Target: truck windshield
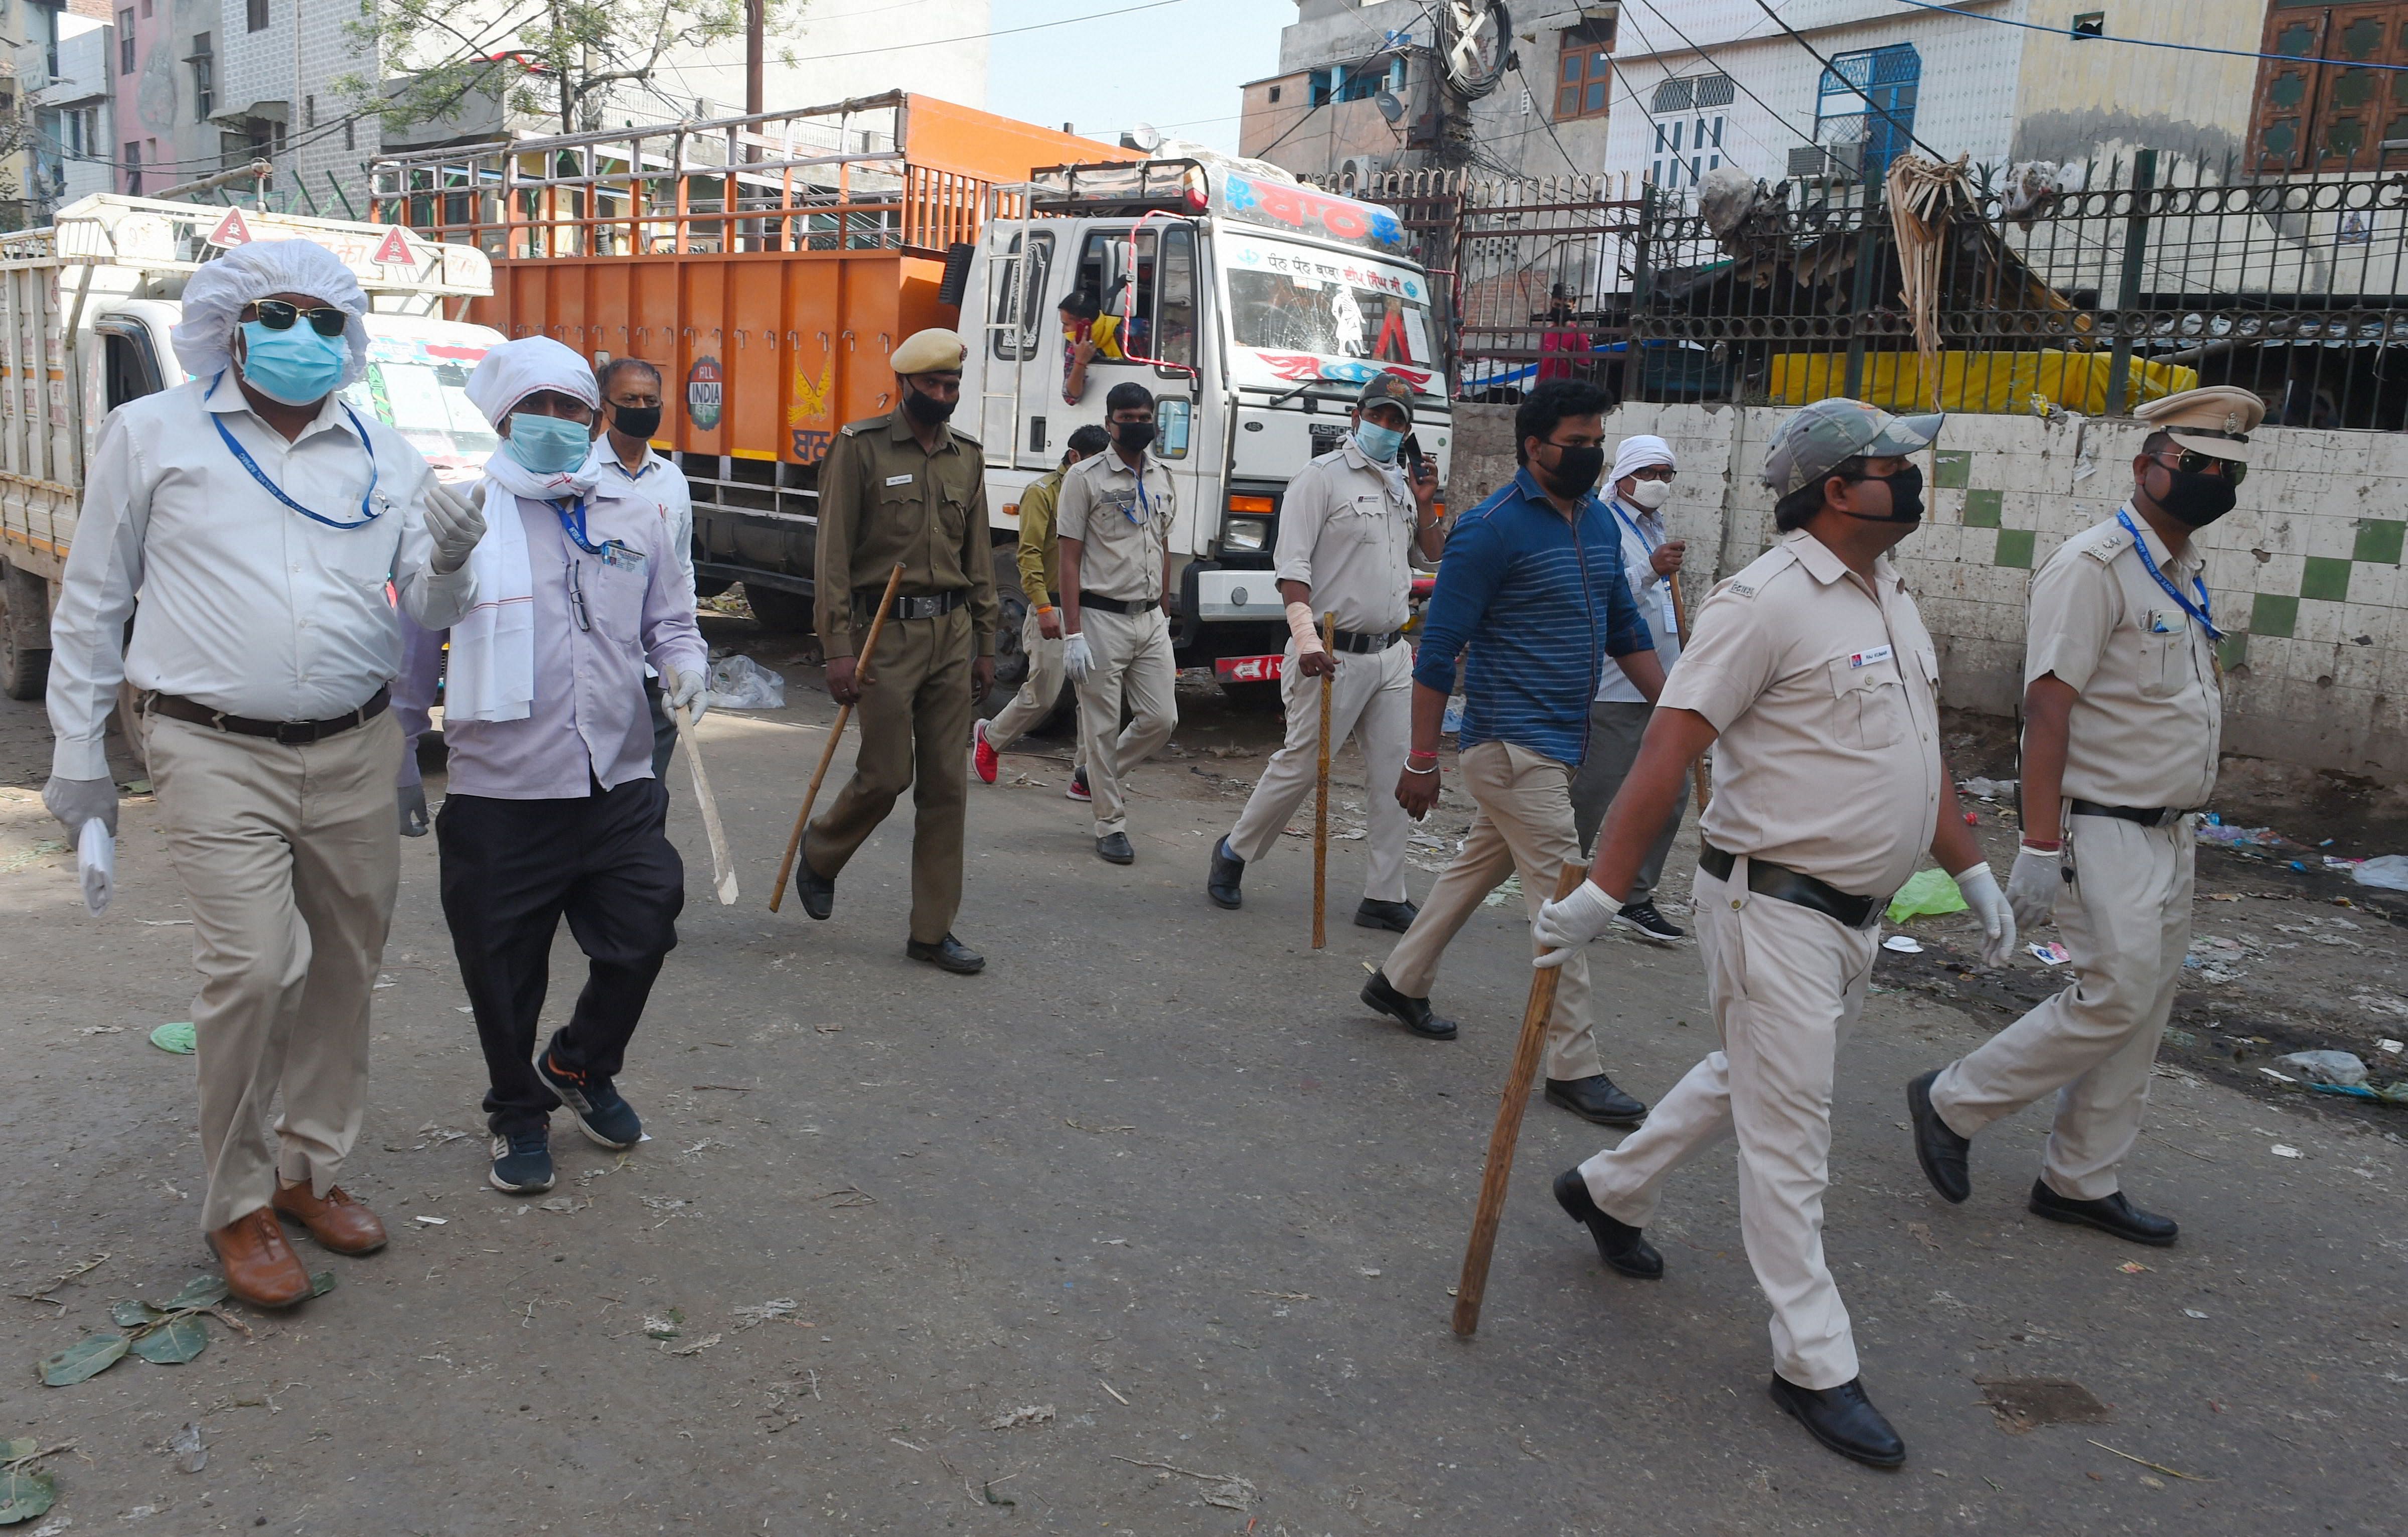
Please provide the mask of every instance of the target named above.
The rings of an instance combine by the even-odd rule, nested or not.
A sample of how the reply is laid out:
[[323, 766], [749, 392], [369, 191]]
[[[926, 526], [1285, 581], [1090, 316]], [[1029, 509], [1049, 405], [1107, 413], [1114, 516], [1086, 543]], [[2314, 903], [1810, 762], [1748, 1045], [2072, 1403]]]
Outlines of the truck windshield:
[[[378, 343], [366, 377], [344, 392], [354, 404], [372, 410], [439, 469], [479, 466], [498, 445], [498, 438], [466, 396], [465, 385], [475, 358], [433, 356], [427, 347]], [[445, 352], [466, 352], [472, 349], [446, 347]], [[406, 350], [411, 356], [393, 355]]]
[[1238, 345], [1259, 351], [1360, 358], [1427, 368], [1435, 366], [1424, 282], [1401, 272], [1336, 256], [1300, 251], [1264, 253], [1257, 265], [1233, 265], [1228, 276], [1233, 336]]

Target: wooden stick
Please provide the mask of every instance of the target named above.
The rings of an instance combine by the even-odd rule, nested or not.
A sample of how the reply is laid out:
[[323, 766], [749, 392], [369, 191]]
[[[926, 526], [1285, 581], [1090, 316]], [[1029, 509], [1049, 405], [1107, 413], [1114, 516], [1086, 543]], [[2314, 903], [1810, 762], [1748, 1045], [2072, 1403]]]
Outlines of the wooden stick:
[[1315, 816], [1312, 949], [1326, 949], [1326, 907], [1328, 829], [1327, 823], [1333, 698], [1335, 682], [1334, 614], [1325, 612], [1322, 637], [1325, 655], [1328, 658], [1332, 670], [1321, 678], [1319, 707], [1319, 740]]
[[[1684, 651], [1688, 644], [1688, 628], [1679, 573], [1675, 572], [1668, 577], [1672, 605], [1676, 637]], [[1706, 809], [1708, 797], [1705, 767], [1702, 756], [1690, 765], [1696, 807], [1701, 817]]]
[[[769, 905], [771, 912], [779, 912], [807, 828], [810, 814], [853, 708], [853, 704], [842, 705], [828, 737], [786, 846]], [[856, 691], [869, 686], [868, 668], [905, 568], [902, 562], [896, 563], [858, 657], [856, 671]], [[848, 602], [851, 595], [839, 595]]]
[[[1491, 1135], [1476, 1214], [1457, 1288], [1453, 1328], [1459, 1336], [1470, 1337], [1478, 1327], [1487, 1275], [1511, 1175], [1520, 1128], [1543, 1047], [1548, 1024], [1561, 978], [1562, 967], [1534, 968], [1522, 1027]], [[1554, 899], [1566, 899], [1585, 880], [1586, 867], [1569, 862], [1560, 873]]]
[[689, 707], [681, 706], [673, 712], [678, 733], [692, 775], [698, 808], [703, 819], [712, 857], [717, 900], [723, 905], [732, 905], [738, 898], [738, 882], [733, 870], [724, 829], [701, 758]]

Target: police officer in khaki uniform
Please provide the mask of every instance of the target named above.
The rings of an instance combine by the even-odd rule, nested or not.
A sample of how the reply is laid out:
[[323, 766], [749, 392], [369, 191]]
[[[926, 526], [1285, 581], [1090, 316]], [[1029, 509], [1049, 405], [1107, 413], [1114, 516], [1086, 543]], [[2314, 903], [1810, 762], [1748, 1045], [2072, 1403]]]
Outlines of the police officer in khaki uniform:
[[[1171, 598], [1168, 540], [1177, 509], [1168, 468], [1147, 451], [1154, 439], [1154, 402], [1151, 391], [1133, 381], [1114, 385], [1105, 399], [1111, 448], [1072, 467], [1063, 480], [1056, 510], [1064, 623], [1064, 668], [1078, 696], [1082, 753], [1087, 767], [1097, 855], [1111, 863], [1130, 865], [1135, 855], [1125, 833], [1125, 777], [1168, 740], [1176, 724], [1176, 667], [1168, 612]], [[1124, 699], [1132, 716], [1125, 729], [1120, 723]]]
[[[1273, 849], [1317, 779], [1321, 690], [1335, 676], [1329, 731], [1333, 750], [1354, 733], [1364, 754], [1369, 786], [1365, 888], [1354, 920], [1359, 927], [1406, 932], [1417, 910], [1407, 898], [1405, 855], [1410, 818], [1394, 797], [1376, 789], [1395, 783], [1404, 768], [1411, 736], [1412, 648], [1404, 642], [1413, 561], [1433, 566], [1444, 546], [1435, 466], [1421, 460], [1419, 477], [1409, 481], [1398, 461], [1416, 392], [1399, 377], [1383, 370], [1363, 385], [1354, 412], [1354, 431], [1340, 448], [1314, 459], [1290, 481], [1281, 506], [1275, 568], [1292, 635], [1281, 680], [1287, 722], [1286, 744], [1272, 756], [1230, 834], [1216, 843], [1208, 868], [1207, 895], [1219, 907], [1239, 908], [1245, 867]], [[1318, 628], [1323, 612], [1335, 614], [1335, 656], [1325, 651]]]
[[1692, 894], [1710, 999], [1722, 1046], [1691, 1070], [1627, 1141], [1557, 1177], [1556, 1199], [1592, 1232], [1606, 1266], [1627, 1277], [1659, 1279], [1664, 1261], [1643, 1236], [1666, 1177], [1725, 1137], [1737, 1138], [1742, 1243], [1772, 1310], [1773, 1399], [1828, 1448], [1878, 1468], [1900, 1465], [1904, 1444], [1863, 1393], [1847, 1313], [1823, 1256], [1820, 1234], [1836, 1051], [1858, 1015], [1878, 945], [1879, 915], [1928, 847], [1985, 925], [1987, 964], [2001, 964], [2014, 941], [2008, 907], [1961, 817], [1938, 749], [1935, 647], [1886, 553], [1913, 530], [1921, 514], [1921, 473], [1905, 455], [1933, 439], [1939, 416], [1893, 417], [1859, 401], [1826, 400], [1795, 412], [1773, 437], [1764, 470], [1784, 539], [1713, 593], [1696, 614], [1693, 637], [1661, 696], [1638, 759], [1611, 808], [1588, 881], [1564, 901], [1546, 903], [1533, 927], [1549, 966], [1612, 924], [1647, 850], [1684, 787], [1684, 768], [1713, 744], [1713, 784]]
[[2206, 804], [2217, 774], [2221, 705], [2208, 594], [2190, 535], [2230, 510], [2245, 474], [2247, 441], [2264, 409], [2248, 391], [2217, 385], [2143, 404], [2134, 414], [2153, 427], [2133, 463], [2133, 495], [2114, 517], [2066, 541], [2034, 577], [2029, 609], [2021, 791], [2025, 831], [2008, 887], [2016, 920], [2029, 929], [2056, 915], [2076, 981], [1966, 1056], [1907, 1085], [1919, 1159], [1932, 1185], [1952, 1203], [1967, 1199], [1969, 1138], [2055, 1090], [2057, 1113], [2028, 1208], [2042, 1218], [2093, 1227], [2139, 1243], [2171, 1245], [2179, 1232], [2173, 1220], [2132, 1207], [2119, 1188], [2118, 1169], [2140, 1131], [2149, 1076], [2190, 941], [2195, 811]]
[[[950, 932], [961, 898], [968, 768], [962, 751], [975, 703], [992, 683], [996, 620], [981, 444], [947, 424], [958, 402], [966, 346], [953, 331], [928, 328], [907, 338], [892, 354], [901, 406], [895, 413], [844, 425], [821, 469], [814, 608], [830, 694], [839, 704], [857, 704], [862, 731], [853, 776], [807, 832], [796, 874], [797, 896], [814, 920], [831, 915], [836, 877], [915, 778], [911, 914], [907, 955], [953, 972], [976, 973], [985, 962]], [[896, 562], [906, 568], [864, 683], [856, 653]]]

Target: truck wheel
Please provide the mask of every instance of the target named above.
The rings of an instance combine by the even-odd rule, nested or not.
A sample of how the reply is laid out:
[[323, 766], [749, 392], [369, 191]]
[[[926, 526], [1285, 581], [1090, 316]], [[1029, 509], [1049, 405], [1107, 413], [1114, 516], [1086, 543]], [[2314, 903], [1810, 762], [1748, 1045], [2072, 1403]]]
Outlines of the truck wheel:
[[814, 610], [812, 598], [785, 590], [748, 582], [744, 585], [747, 601], [755, 618], [765, 629], [775, 631], [808, 632], [814, 627]]
[[14, 700], [33, 701], [45, 695], [50, 651], [47, 646], [29, 643], [35, 638], [46, 639], [47, 585], [40, 577], [0, 564], [0, 691]]

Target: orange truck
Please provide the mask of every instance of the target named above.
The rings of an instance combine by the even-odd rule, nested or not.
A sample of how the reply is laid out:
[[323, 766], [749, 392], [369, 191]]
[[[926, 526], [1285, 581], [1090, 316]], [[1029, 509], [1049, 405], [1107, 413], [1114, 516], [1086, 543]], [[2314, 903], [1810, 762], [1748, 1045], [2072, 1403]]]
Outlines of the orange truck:
[[[1304, 187], [1268, 165], [1118, 149], [927, 97], [897, 93], [803, 110], [423, 151], [376, 163], [375, 217], [485, 252], [494, 266], [494, 293], [465, 314], [509, 336], [550, 334], [597, 362], [632, 354], [662, 368], [670, 403], [656, 448], [673, 452], [695, 490], [696, 578], [706, 596], [739, 582], [765, 624], [799, 628], [810, 624], [817, 470], [839, 425], [893, 409], [892, 349], [923, 326], [956, 326], [971, 348], [957, 424], [982, 439], [999, 597], [997, 701], [1019, 682], [1022, 596], [1013, 563], [1018, 497], [1122, 379], [1142, 380], [1157, 394], [1162, 453], [1179, 482], [1181, 515], [1171, 545], [1182, 588], [1173, 634], [1183, 665], [1214, 665], [1232, 684], [1274, 680], [1286, 628], [1268, 567], [1285, 479], [1339, 440], [1361, 380], [1384, 369], [1415, 383], [1417, 444], [1445, 475], [1450, 430], [1437, 298], [1391, 211]], [[1077, 289], [1097, 299], [1127, 345], [1095, 359], [1083, 395], [1068, 399], [1055, 309]]]

